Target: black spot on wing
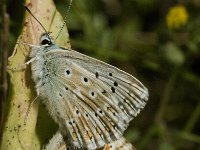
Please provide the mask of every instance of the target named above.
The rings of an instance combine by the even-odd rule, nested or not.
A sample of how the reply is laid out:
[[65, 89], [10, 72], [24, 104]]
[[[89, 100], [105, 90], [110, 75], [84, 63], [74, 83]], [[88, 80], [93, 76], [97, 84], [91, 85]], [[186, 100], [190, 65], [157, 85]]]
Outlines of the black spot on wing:
[[111, 87], [112, 93], [115, 93], [115, 88], [113, 87]]
[[114, 86], [118, 86], [118, 84], [115, 80], [114, 85]]
[[96, 78], [100, 77], [99, 76], [98, 72], [96, 72], [95, 75]]
[[84, 78], [84, 82], [88, 82], [88, 80], [85, 76]]
[[66, 74], [70, 75], [68, 74], [70, 74], [70, 70], [66, 70]]

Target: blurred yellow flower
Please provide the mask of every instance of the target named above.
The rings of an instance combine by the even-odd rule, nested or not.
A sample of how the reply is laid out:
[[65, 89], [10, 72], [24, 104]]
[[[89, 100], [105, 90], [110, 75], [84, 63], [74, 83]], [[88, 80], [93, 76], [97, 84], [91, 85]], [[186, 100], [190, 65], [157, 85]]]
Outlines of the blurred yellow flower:
[[187, 23], [188, 19], [188, 13], [185, 7], [180, 5], [176, 5], [178, 6], [175, 6], [169, 9], [168, 14], [166, 16], [166, 22], [168, 27], [171, 28], [177, 29], [181, 27]]

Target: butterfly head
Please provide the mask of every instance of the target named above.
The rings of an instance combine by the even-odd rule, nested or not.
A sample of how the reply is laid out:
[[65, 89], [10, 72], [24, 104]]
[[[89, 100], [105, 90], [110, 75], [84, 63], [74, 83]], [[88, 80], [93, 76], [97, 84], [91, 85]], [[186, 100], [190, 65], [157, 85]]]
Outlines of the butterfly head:
[[48, 47], [49, 47], [55, 44], [54, 40], [52, 38], [49, 33], [46, 33], [42, 34], [42, 35], [40, 39], [40, 42], [41, 46]]

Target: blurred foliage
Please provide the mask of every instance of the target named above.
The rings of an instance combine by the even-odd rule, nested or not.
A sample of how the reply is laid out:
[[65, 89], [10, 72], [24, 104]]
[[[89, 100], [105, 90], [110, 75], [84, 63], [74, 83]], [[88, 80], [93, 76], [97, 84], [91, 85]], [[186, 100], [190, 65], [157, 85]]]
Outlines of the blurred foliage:
[[[117, 0], [74, 0], [68, 16], [67, 22], [72, 48], [76, 50], [112, 64], [134, 75], [148, 87], [150, 94], [149, 102], [139, 116], [133, 120], [125, 134], [129, 141], [133, 143], [138, 149], [159, 150], [172, 150], [179, 149], [183, 150], [200, 149], [200, 68], [199, 70], [200, 62], [200, 1], [196, 0], [184, 1], [169, 1], [165, 0], [161, 1], [155, 0], [127, 0], [123, 1]], [[21, 25], [24, 9], [19, 0], [7, 0], [8, 11], [11, 17], [10, 38], [10, 48], [11, 52], [21, 29]], [[55, 2], [59, 11], [65, 16], [68, 5], [67, 0], [56, 0]], [[180, 5], [184, 10], [186, 18], [180, 18], [182, 11], [177, 11], [175, 15], [170, 11]], [[169, 16], [179, 24], [175, 28], [167, 21]]]

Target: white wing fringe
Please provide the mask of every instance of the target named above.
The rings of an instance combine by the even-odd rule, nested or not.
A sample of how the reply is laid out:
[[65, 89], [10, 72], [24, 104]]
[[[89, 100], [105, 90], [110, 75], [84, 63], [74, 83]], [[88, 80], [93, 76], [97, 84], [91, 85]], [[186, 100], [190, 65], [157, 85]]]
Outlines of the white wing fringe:
[[106, 145], [103, 150], [136, 150], [136, 148], [123, 137], [118, 140]]
[[[45, 148], [42, 149], [45, 150], [66, 150], [67, 148], [67, 146], [65, 142], [64, 141], [63, 137], [59, 131], [58, 131], [49, 142], [45, 147]], [[136, 150], [136, 148], [129, 142], [123, 137], [118, 140], [113, 142], [110, 142], [112, 143], [106, 145], [102, 150]], [[70, 150], [73, 150], [72, 146], [71, 148], [70, 146]]]

